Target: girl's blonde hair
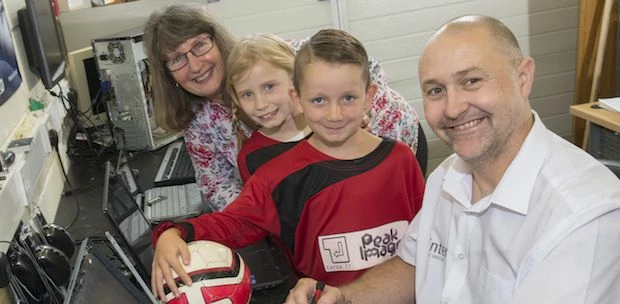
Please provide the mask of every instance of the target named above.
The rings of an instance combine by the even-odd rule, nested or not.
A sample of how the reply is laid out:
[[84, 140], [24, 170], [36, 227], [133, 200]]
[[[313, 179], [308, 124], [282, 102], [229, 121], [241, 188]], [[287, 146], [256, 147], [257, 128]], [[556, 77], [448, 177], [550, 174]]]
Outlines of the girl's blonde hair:
[[237, 136], [238, 146], [240, 149], [247, 138], [241, 130], [240, 120], [239, 116], [242, 112], [239, 106], [239, 102], [234, 85], [235, 82], [241, 80], [254, 65], [261, 61], [268, 63], [275, 67], [286, 71], [293, 78], [295, 51], [283, 40], [277, 36], [272, 34], [258, 34], [252, 36], [246, 37], [240, 40], [231, 51], [227, 61], [226, 90], [228, 95], [232, 97], [233, 129]]
[[[171, 72], [166, 68], [167, 53], [174, 51], [177, 47], [188, 39], [201, 34], [210, 34], [224, 61], [226, 61], [235, 43], [234, 37], [219, 20], [209, 13], [205, 5], [194, 3], [176, 3], [167, 6], [163, 9], [152, 13], [146, 22], [143, 38], [145, 49], [148, 59], [156, 111], [156, 118], [159, 125], [168, 130], [177, 131], [185, 129], [194, 118], [197, 105], [206, 101], [205, 97], [192, 94], [178, 85], [174, 79]], [[222, 97], [224, 105], [230, 106], [231, 102], [230, 96], [223, 92]]]

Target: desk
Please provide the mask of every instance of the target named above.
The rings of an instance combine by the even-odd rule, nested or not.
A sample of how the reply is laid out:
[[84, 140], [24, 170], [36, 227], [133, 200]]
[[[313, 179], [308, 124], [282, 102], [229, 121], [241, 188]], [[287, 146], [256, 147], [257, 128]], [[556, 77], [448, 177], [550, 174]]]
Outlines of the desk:
[[[62, 196], [54, 223], [66, 226], [73, 220], [76, 210], [76, 204], [74, 197], [78, 199], [80, 207], [80, 216], [74, 225], [68, 230], [74, 240], [81, 240], [86, 237], [105, 238], [104, 231], [114, 231], [110, 226], [102, 211], [103, 180], [104, 176], [105, 161], [109, 160], [115, 163], [117, 156], [112, 153], [92, 161], [84, 163], [73, 163], [68, 173], [70, 181], [75, 189], [73, 195]], [[153, 187], [153, 179], [157, 172], [159, 164], [165, 153], [165, 148], [155, 151], [143, 151], [126, 154], [130, 167], [139, 170], [138, 179], [141, 189], [148, 189]], [[278, 287], [254, 292], [251, 303], [282, 304], [289, 292], [296, 282], [296, 276], [290, 263], [282, 263], [290, 266], [283, 271], [288, 275], [288, 279]], [[274, 255], [277, 260], [287, 261], [286, 255], [274, 247]]]
[[590, 123], [589, 132], [584, 138], [589, 138], [587, 141], [587, 151], [597, 158], [620, 160], [620, 113], [616, 113], [602, 108], [597, 108], [597, 102], [592, 102], [583, 104], [575, 105], [570, 106], [570, 113], [577, 117], [581, 118]]

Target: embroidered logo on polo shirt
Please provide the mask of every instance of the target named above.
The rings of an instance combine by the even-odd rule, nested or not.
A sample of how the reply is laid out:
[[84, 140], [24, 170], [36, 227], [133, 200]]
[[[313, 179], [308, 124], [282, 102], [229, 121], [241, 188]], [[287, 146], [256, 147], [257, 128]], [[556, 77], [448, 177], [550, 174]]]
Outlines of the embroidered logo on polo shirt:
[[440, 242], [436, 242], [431, 239], [431, 242], [429, 250], [429, 256], [442, 262], [444, 262], [447, 255], [447, 247], [443, 246]]
[[326, 272], [344, 271], [359, 270], [369, 268], [381, 263], [396, 255], [397, 250], [403, 235], [407, 228], [409, 222], [404, 221], [397, 221], [373, 228], [348, 233], [320, 236], [318, 238], [321, 256]]

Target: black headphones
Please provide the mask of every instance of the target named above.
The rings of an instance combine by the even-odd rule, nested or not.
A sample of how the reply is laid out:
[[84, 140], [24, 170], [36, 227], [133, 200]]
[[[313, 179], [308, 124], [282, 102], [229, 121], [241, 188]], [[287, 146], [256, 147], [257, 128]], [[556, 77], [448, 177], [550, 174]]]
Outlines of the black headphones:
[[62, 227], [53, 223], [49, 223], [44, 225], [40, 228], [42, 236], [44, 237], [49, 245], [54, 247], [60, 250], [66, 257], [70, 259], [73, 255], [75, 251], [75, 244], [69, 233]]
[[24, 229], [22, 223], [18, 229], [15, 240], [9, 249], [10, 270], [26, 290], [30, 297], [38, 302], [46, 296], [55, 297], [60, 294], [60, 286], [66, 287], [70, 281], [71, 269], [69, 258], [74, 254], [74, 244], [68, 232], [63, 228], [54, 224], [47, 224], [39, 226], [41, 218], [34, 218], [35, 224], [40, 227], [40, 234], [32, 230], [29, 226]]
[[66, 229], [56, 224], [47, 222], [38, 207], [34, 211], [35, 217], [34, 215], [33, 220], [41, 235], [44, 239], [43, 243], [54, 247], [58, 249], [64, 253], [66, 257], [70, 259], [73, 255], [75, 251], [75, 243], [70, 235]]
[[71, 273], [71, 268], [68, 257], [60, 250], [55, 247], [48, 245], [42, 245], [44, 244], [36, 246], [35, 253], [36, 261], [57, 286], [66, 286], [68, 285]]
[[25, 251], [29, 249], [21, 247], [21, 245], [13, 243], [10, 247], [8, 253], [11, 273], [15, 276], [20, 284], [22, 289], [26, 289], [26, 293], [34, 300], [40, 301], [46, 293], [46, 288], [38, 271], [34, 263], [35, 260], [31, 257], [29, 252]]

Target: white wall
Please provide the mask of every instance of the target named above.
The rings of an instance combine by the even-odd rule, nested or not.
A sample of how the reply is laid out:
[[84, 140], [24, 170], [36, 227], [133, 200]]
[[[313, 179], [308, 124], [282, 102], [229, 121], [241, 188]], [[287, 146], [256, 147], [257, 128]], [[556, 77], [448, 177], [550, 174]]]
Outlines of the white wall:
[[[47, 93], [38, 77], [29, 70], [28, 64], [17, 18], [17, 11], [25, 6], [25, 2], [21, 0], [2, 0], [7, 15], [22, 81], [21, 85], [11, 98], [0, 107], [0, 151], [5, 148], [12, 134], [20, 122], [28, 113], [28, 101], [31, 97], [50, 105], [59, 105], [57, 101]], [[55, 215], [63, 186], [63, 178], [59, 163], [55, 154], [50, 153], [39, 168], [40, 172], [39, 178], [28, 194], [31, 206], [40, 206], [46, 219], [53, 220]], [[28, 214], [24, 204], [13, 202], [0, 201], [2, 211], [0, 217], [0, 240], [9, 240], [17, 224], [24, 214]], [[65, 142], [61, 137], [60, 148], [64, 152]], [[8, 247], [4, 244], [0, 246], [0, 250], [4, 250]], [[4, 199], [14, 196], [6, 195], [1, 195]]]
[[155, 10], [168, 3], [181, 2], [197, 2], [206, 3], [206, 0], [142, 0], [103, 7], [96, 7], [60, 13], [59, 19], [63, 32], [68, 53], [86, 47], [91, 46], [91, 40], [143, 25], [147, 17]]
[[[409, 100], [415, 107], [418, 113], [423, 117], [423, 108], [417, 75], [417, 64], [423, 45], [434, 29], [452, 18], [465, 14], [483, 14], [495, 17], [504, 22], [516, 35], [525, 54], [530, 55], [535, 58], [537, 64], [536, 77], [530, 103], [538, 112], [547, 126], [556, 133], [570, 139], [572, 130], [572, 119], [567, 109], [574, 99], [579, 0], [442, 0], [418, 0], [414, 1], [400, 0], [347, 0], [347, 23], [343, 26], [364, 42], [370, 54], [381, 59], [392, 86]], [[429, 171], [436, 167], [451, 151], [447, 146], [440, 142], [423, 120], [425, 130], [429, 143]]]

